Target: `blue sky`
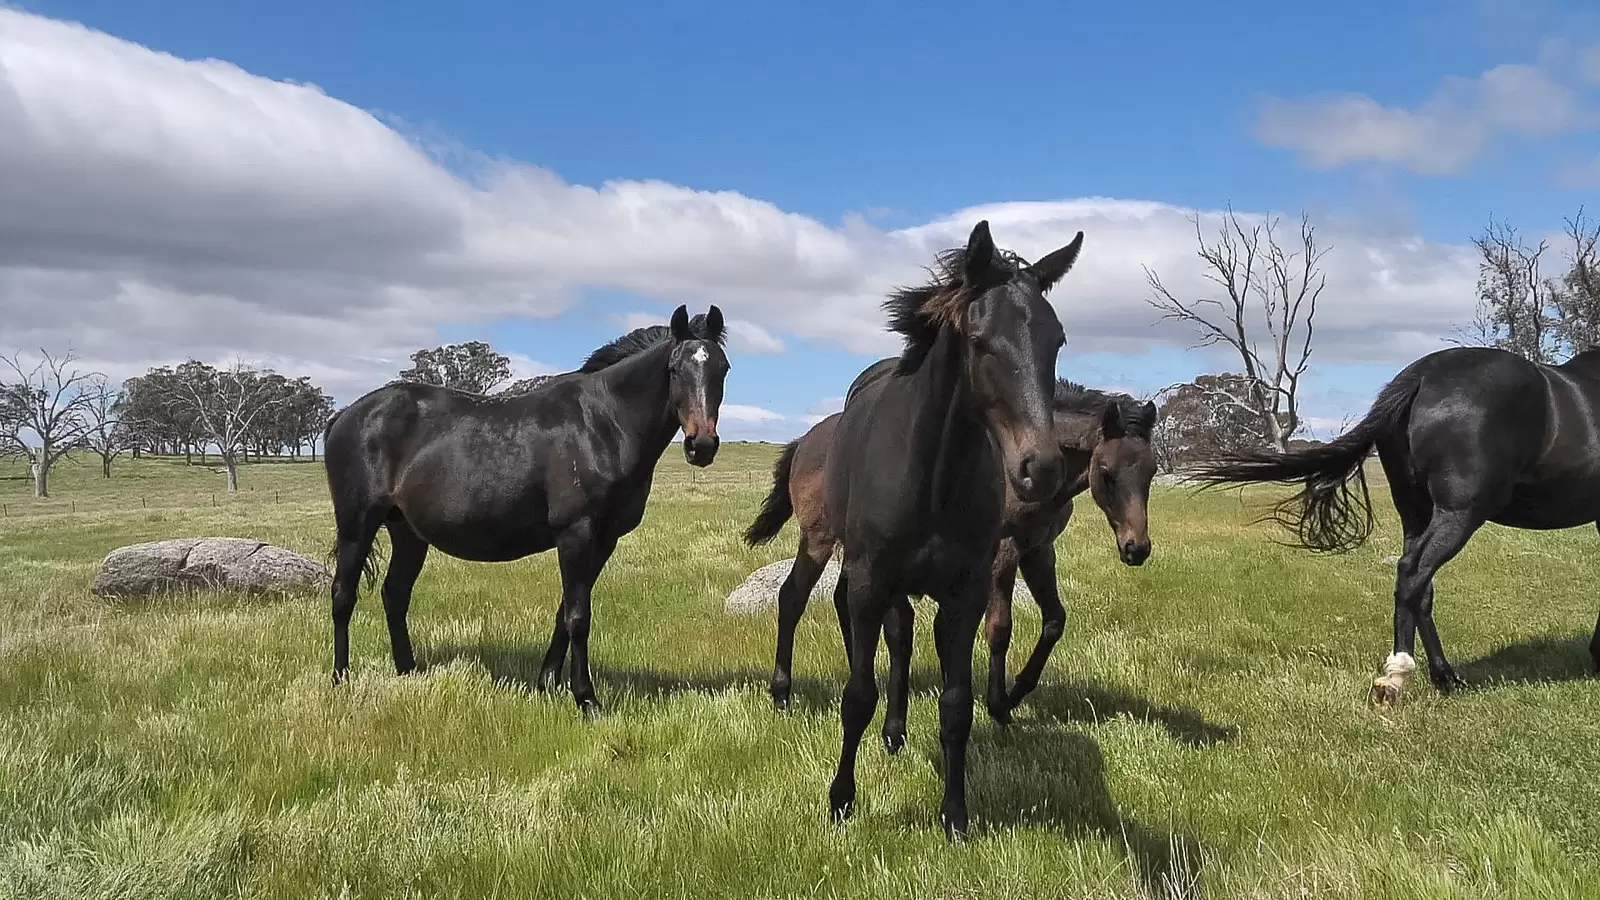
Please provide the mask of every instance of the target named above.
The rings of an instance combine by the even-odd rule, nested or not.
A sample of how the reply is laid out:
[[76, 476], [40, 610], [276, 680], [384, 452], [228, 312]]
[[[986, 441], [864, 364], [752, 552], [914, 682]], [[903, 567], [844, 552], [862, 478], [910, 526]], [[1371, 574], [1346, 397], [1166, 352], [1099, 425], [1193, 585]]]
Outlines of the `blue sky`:
[[[472, 3], [253, 3], [27, 0], [16, 7], [188, 60], [222, 59], [263, 80], [307, 83], [439, 151], [446, 167], [466, 178], [495, 160], [540, 168], [569, 186], [658, 181], [695, 192], [735, 192], [845, 235], [859, 218], [874, 235], [927, 225], [984, 205], [1104, 198], [1204, 210], [1221, 208], [1328, 216], [1375, 247], [1418, 239], [1455, 252], [1494, 214], [1534, 231], [1557, 228], [1586, 192], [1600, 201], [1600, 136], [1592, 116], [1600, 88], [1600, 14], [1576, 3], [1430, 2], [1291, 5], [1276, 3], [1006, 4], [1003, 13], [963, 3]], [[830, 336], [829, 325], [796, 326], [800, 312], [761, 298], [723, 306], [783, 345], [783, 352], [735, 354], [728, 401], [784, 417], [725, 426], [729, 436], [787, 438], [879, 354]], [[432, 317], [439, 341], [481, 337], [519, 358], [562, 369], [620, 331], [626, 316], [665, 316], [681, 297], [640, 289], [634, 285], [562, 283], [563, 302], [475, 304], [472, 291]], [[1147, 392], [1231, 361], [1186, 349], [1181, 334], [1138, 331], [1137, 318], [1155, 316], [1089, 276], [1060, 308], [1070, 337], [1060, 372], [1092, 384]], [[1489, 108], [1487, 100], [1450, 101], [1498, 66], [1527, 66], [1564, 86], [1578, 106], [1535, 122], [1485, 114], [1481, 148], [1439, 173], [1434, 149], [1396, 149], [1395, 139], [1426, 143], [1439, 121]], [[1323, 426], [1362, 409], [1382, 380], [1426, 347], [1426, 336], [1376, 349], [1351, 336], [1315, 359], [1306, 405]], [[1370, 97], [1378, 126], [1399, 128], [1356, 147], [1359, 123], [1327, 116], [1338, 97]], [[1327, 304], [1345, 304], [1353, 328], [1384, 329], [1384, 311], [1356, 313], [1374, 299], [1331, 278]], [[1074, 310], [1089, 312], [1101, 299], [1128, 307], [1078, 341]], [[295, 360], [299, 340], [221, 349]], [[1436, 324], [1435, 345], [1455, 322], [1420, 315], [1403, 327], [1419, 335]], [[1085, 266], [1096, 252], [1096, 230], [1086, 225]], [[1114, 261], [1139, 281], [1136, 253]], [[1268, 124], [1272, 98], [1293, 105]], [[346, 401], [357, 386], [335, 378]]]

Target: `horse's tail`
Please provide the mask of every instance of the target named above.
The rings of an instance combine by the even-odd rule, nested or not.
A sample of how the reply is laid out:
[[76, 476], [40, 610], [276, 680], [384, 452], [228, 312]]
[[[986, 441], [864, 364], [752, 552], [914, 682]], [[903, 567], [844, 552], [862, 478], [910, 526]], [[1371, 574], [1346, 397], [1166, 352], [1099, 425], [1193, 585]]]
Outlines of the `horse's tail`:
[[793, 516], [794, 510], [790, 492], [791, 469], [794, 457], [802, 438], [797, 438], [784, 446], [777, 461], [773, 467], [773, 487], [765, 499], [755, 520], [744, 533], [744, 542], [752, 547], [767, 543], [779, 534], [786, 521]]
[[[361, 564], [362, 578], [363, 583], [370, 589], [376, 582], [379, 576], [380, 559], [381, 555], [377, 541], [373, 540]], [[340, 543], [336, 538], [325, 557], [326, 568], [331, 572], [337, 572], [337, 566]]]
[[[1222, 455], [1201, 466], [1188, 479], [1212, 487], [1234, 483], [1271, 482], [1302, 485], [1301, 491], [1277, 503], [1270, 518], [1297, 534], [1299, 547], [1322, 552], [1346, 552], [1362, 545], [1370, 535], [1375, 522], [1363, 466], [1376, 441], [1403, 428], [1421, 380], [1420, 373], [1407, 369], [1394, 378], [1380, 392], [1366, 416], [1349, 431], [1327, 444], [1281, 454], [1269, 451], [1250, 451]], [[1359, 499], [1353, 487], [1359, 487]]]

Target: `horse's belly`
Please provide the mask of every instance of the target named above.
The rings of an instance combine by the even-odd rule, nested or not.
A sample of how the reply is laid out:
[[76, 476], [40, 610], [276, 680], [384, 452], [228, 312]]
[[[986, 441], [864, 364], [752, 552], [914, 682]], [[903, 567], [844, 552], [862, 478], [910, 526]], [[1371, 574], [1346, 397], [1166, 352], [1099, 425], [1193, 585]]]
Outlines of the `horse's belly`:
[[1525, 529], [1548, 530], [1570, 528], [1593, 523], [1600, 519], [1600, 481], [1593, 486], [1568, 484], [1557, 487], [1545, 488], [1525, 486], [1516, 489], [1510, 502], [1490, 519], [1498, 524]]
[[543, 522], [527, 522], [500, 526], [494, 529], [474, 528], [431, 528], [412, 524], [413, 529], [431, 546], [450, 556], [466, 560], [492, 562], [510, 561], [551, 549], [554, 543], [548, 527]]

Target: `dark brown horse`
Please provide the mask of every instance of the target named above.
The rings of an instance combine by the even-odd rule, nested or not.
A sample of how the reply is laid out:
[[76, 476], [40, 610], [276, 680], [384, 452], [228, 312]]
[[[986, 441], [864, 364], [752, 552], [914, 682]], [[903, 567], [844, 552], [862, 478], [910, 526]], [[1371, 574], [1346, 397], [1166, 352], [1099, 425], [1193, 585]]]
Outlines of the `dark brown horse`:
[[[1055, 384], [1054, 433], [1065, 460], [1062, 487], [1047, 500], [1025, 502], [1008, 487], [1002, 540], [995, 561], [985, 624], [991, 656], [986, 710], [996, 722], [1009, 723], [1012, 711], [1036, 686], [1045, 663], [1064, 630], [1066, 612], [1058, 593], [1054, 544], [1073, 514], [1073, 498], [1087, 490], [1105, 515], [1121, 560], [1129, 566], [1143, 565], [1151, 551], [1147, 519], [1149, 490], [1156, 466], [1150, 441], [1156, 413], [1154, 404], [1085, 388], [1063, 379]], [[786, 710], [791, 699], [793, 636], [815, 586], [837, 545], [822, 503], [828, 452], [840, 414], [833, 414], [784, 447], [773, 471], [773, 488], [743, 539], [753, 547], [772, 540], [791, 516], [797, 519], [800, 541], [794, 563], [779, 592], [776, 661], [769, 689], [777, 709]], [[912, 614], [909, 602], [897, 601], [886, 619], [891, 665], [883, 740], [890, 753], [898, 751], [905, 739]], [[1012, 597], [1019, 570], [1042, 614], [1042, 633], [1009, 693], [1006, 688], [1006, 659], [1012, 633]], [[847, 579], [841, 577], [833, 598], [845, 633]], [[883, 374], [889, 359], [868, 370], [869, 375]]]
[[968, 820], [965, 785], [966, 750], [972, 722], [971, 648], [981, 619], [1003, 521], [1007, 480], [1024, 500], [1042, 500], [1059, 490], [1063, 457], [1053, 437], [1051, 404], [1057, 355], [1065, 340], [1061, 325], [1045, 294], [1069, 270], [1081, 247], [1082, 236], [1031, 265], [996, 248], [985, 221], [974, 227], [965, 248], [940, 253], [931, 279], [922, 286], [896, 291], [885, 304], [890, 329], [903, 335], [906, 347], [890, 371], [850, 391], [834, 430], [822, 490], [830, 531], [842, 546], [851, 670], [841, 701], [843, 736], [838, 768], [829, 790], [830, 811], [837, 821], [849, 817], [856, 799], [855, 760], [879, 698], [873, 663], [886, 615], [897, 599], [916, 594], [931, 596], [940, 608], [932, 627], [941, 664], [940, 733], [945, 783], [940, 817], [950, 838], [964, 837]]
[[572, 696], [586, 716], [600, 712], [587, 662], [592, 588], [620, 539], [642, 522], [658, 461], [681, 427], [687, 461], [699, 467], [712, 464], [719, 446], [716, 425], [729, 363], [723, 349], [724, 319], [714, 304], [706, 315], [691, 319], [680, 305], [668, 325], [639, 328], [594, 351], [577, 372], [561, 374], [526, 394], [481, 396], [427, 384], [397, 382], [372, 391], [337, 414], [326, 428], [324, 456], [337, 530], [332, 596], [335, 682], [343, 680], [348, 668], [348, 629], [362, 572], [373, 573], [369, 552], [379, 527], [388, 528], [393, 553], [381, 588], [395, 667], [402, 675], [414, 669], [414, 657], [406, 620], [413, 587], [431, 546], [458, 559], [507, 562], [556, 548], [563, 591], [539, 681], [545, 690], [555, 687], [570, 644]]

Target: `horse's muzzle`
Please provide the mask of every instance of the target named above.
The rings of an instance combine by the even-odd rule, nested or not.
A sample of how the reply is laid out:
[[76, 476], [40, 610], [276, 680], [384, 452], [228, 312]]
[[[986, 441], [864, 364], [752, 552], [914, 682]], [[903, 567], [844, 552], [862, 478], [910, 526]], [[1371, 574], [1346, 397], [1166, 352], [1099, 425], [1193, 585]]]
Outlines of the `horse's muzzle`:
[[683, 443], [686, 461], [690, 464], [699, 467], [709, 466], [714, 461], [720, 442], [719, 438], [714, 434], [708, 435], [703, 434], [694, 436], [686, 436]]
[[1119, 546], [1119, 555], [1121, 560], [1125, 565], [1137, 567], [1143, 565], [1152, 553], [1152, 543], [1147, 539], [1138, 540], [1129, 539], [1122, 542]]

